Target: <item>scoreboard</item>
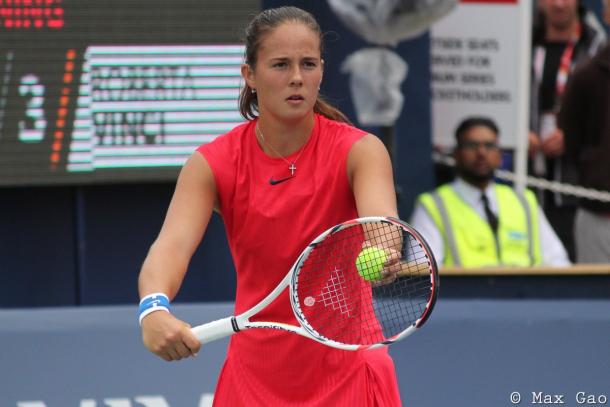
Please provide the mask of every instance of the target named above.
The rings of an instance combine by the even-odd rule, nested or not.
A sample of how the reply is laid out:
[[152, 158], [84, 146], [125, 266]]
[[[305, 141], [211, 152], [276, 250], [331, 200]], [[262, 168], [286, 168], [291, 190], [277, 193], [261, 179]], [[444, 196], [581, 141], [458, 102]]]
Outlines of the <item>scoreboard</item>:
[[240, 72], [244, 49], [240, 44], [244, 26], [259, 9], [258, 2], [250, 0], [152, 0], [0, 0], [0, 186], [92, 183], [175, 179], [179, 168], [196, 147], [233, 128], [243, 120], [238, 111], [237, 100], [242, 82]]

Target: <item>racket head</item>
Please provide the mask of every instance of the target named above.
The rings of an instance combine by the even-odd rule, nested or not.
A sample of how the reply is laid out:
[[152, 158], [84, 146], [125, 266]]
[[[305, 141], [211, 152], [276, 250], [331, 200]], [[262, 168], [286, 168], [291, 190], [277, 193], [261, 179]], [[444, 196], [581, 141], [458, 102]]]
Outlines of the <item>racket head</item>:
[[[423, 325], [428, 319], [434, 307], [438, 293], [439, 283], [437, 264], [429, 247], [421, 235], [408, 224], [396, 218], [382, 217], [369, 217], [355, 219], [330, 228], [315, 239], [303, 252], [293, 267], [290, 284], [290, 299], [293, 311], [299, 323], [312, 338], [327, 345], [348, 350], [370, 349], [391, 344], [403, 339]], [[374, 252], [383, 252], [386, 257], [368, 264], [359, 255], [363, 250], [372, 248]], [[381, 278], [363, 274], [363, 265], [374, 268], [380, 261], [383, 265]]]

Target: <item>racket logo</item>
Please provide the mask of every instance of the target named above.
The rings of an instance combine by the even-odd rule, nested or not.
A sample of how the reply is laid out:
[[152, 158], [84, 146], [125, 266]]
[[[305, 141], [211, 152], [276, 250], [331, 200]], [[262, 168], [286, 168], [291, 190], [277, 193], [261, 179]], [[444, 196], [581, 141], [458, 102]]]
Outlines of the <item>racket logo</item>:
[[304, 305], [305, 305], [309, 307], [313, 306], [315, 304], [315, 300], [314, 297], [310, 296], [309, 296], [304, 299]]
[[348, 298], [345, 293], [346, 285], [346, 281], [342, 270], [336, 267], [330, 272], [330, 278], [328, 279], [319, 296], [323, 302], [325, 307], [331, 307], [334, 311], [338, 311], [345, 316], [350, 317], [350, 305], [348, 302]]

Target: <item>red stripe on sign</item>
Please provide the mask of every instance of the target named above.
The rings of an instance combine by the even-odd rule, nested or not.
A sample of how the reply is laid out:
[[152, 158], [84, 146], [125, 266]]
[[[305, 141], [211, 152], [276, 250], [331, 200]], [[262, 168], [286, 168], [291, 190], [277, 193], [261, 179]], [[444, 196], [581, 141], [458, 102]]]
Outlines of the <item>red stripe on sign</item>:
[[460, 0], [460, 3], [466, 4], [471, 3], [479, 4], [483, 3], [492, 4], [517, 4], [519, 0]]

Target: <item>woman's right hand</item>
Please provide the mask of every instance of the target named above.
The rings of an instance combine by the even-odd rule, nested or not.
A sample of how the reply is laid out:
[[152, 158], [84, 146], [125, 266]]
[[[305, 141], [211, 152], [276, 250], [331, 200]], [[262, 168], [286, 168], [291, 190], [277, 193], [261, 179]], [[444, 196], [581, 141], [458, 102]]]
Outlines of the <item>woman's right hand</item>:
[[196, 356], [201, 346], [200, 342], [190, 330], [191, 326], [185, 322], [178, 319], [168, 312], [162, 311], [157, 311], [150, 314], [143, 318], [141, 323], [142, 333], [142, 340], [147, 349], [158, 356], [167, 361], [179, 360], [191, 356]]

